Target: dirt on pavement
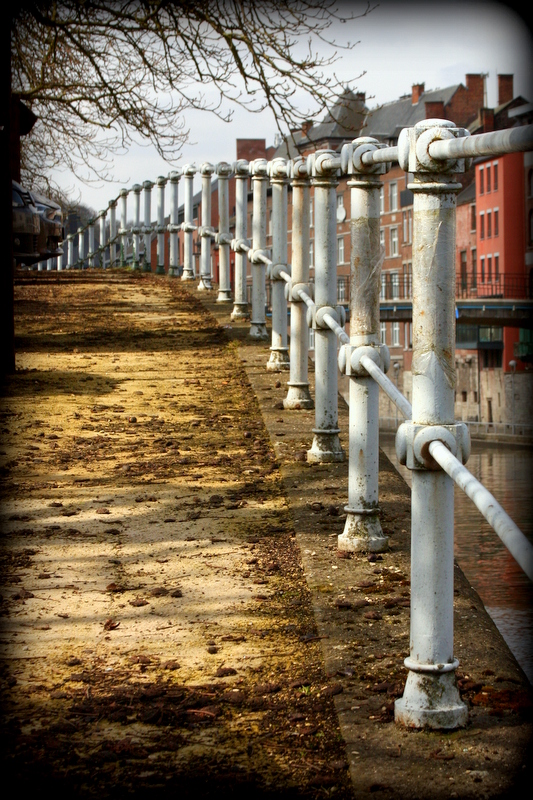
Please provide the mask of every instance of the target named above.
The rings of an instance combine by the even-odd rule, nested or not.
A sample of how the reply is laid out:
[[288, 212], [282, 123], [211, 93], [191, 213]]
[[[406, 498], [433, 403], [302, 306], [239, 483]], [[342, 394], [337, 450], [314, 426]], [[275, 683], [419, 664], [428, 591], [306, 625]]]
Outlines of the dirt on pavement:
[[[452, 734], [407, 732], [393, 724], [393, 701], [402, 693], [408, 649], [409, 581], [409, 495], [404, 483], [383, 456], [382, 525], [391, 536], [391, 551], [381, 556], [341, 558], [335, 540], [343, 528], [347, 464], [310, 466], [305, 461], [314, 412], [282, 410], [285, 381], [265, 372], [268, 345], [249, 340], [246, 323], [231, 323], [230, 311], [178, 281], [128, 273], [24, 274], [16, 284], [17, 372], [4, 383], [0, 409], [2, 498], [2, 614], [0, 660], [3, 701], [3, 774], [23, 798], [44, 787], [69, 797], [223, 797], [250, 790], [259, 798], [381, 797], [506, 797], [522, 778], [530, 736], [531, 697], [523, 675], [460, 572], [456, 580], [456, 646], [461, 663], [459, 684], [472, 713], [469, 728]], [[339, 410], [345, 438], [347, 410]], [[495, 655], [487, 670], [487, 648]]]

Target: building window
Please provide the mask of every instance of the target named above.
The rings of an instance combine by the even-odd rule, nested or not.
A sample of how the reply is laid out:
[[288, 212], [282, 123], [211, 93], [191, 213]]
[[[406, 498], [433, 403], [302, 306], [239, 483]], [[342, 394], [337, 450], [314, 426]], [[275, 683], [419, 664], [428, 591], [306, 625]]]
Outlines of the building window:
[[481, 255], [480, 262], [481, 282], [481, 283], [485, 283], [485, 257]]
[[387, 343], [387, 335], [386, 337], [387, 329], [387, 323], [384, 322], [380, 322], [380, 343], [386, 345]]
[[495, 254], [494, 257], [494, 277], [496, 282], [498, 282], [500, 277], [499, 270], [499, 254]]
[[396, 182], [391, 182], [389, 185], [389, 211], [392, 212], [398, 210], [398, 187]]
[[464, 291], [467, 289], [467, 254], [466, 250], [460, 251], [460, 270], [461, 290]]
[[493, 163], [493, 190], [496, 191], [498, 190], [498, 163], [497, 161]]
[[379, 190], [380, 208], [380, 214], [383, 214], [385, 210], [384, 207], [384, 187], [385, 186], [381, 185]]
[[404, 299], [410, 298], [412, 295], [412, 265], [410, 261], [404, 265], [403, 279]]
[[385, 254], [385, 231], [382, 229], [380, 229], [380, 248], [382, 253]]
[[337, 279], [337, 301], [340, 303], [344, 303], [346, 300], [346, 279], [343, 277]]
[[315, 242], [311, 241], [309, 247], [309, 264], [310, 268], [314, 268], [314, 243]]
[[344, 263], [345, 258], [344, 257], [344, 237], [339, 237], [337, 240], [337, 263], [340, 264]]
[[393, 322], [392, 325], [392, 343], [391, 343], [393, 347], [400, 347], [400, 322]]
[[487, 193], [491, 192], [491, 169], [490, 165], [487, 165], [485, 170], [486, 174], [486, 189]]
[[475, 204], [472, 204], [470, 208], [471, 208], [471, 230], [474, 231], [476, 230], [476, 208]]
[[391, 295], [392, 299], [400, 299], [400, 278], [398, 272], [390, 272], [391, 290]]
[[484, 212], [480, 212], [480, 239], [484, 239], [485, 237], [485, 217]]
[[499, 209], [497, 208], [493, 210], [494, 231], [494, 235], [496, 238], [499, 234]]
[[471, 259], [472, 281], [472, 288], [477, 290], [477, 251], [474, 247], [471, 252]]
[[479, 193], [482, 194], [484, 193], [484, 168], [482, 165], [479, 170]]
[[489, 239], [492, 235], [492, 212], [489, 210], [486, 215], [487, 237]]
[[411, 243], [412, 239], [412, 213], [411, 209], [403, 212], [403, 243]]
[[344, 195], [342, 194], [337, 194], [336, 198], [337, 202], [337, 208], [343, 208], [344, 206]]
[[311, 199], [309, 208], [310, 220], [309, 225], [310, 223], [310, 227], [313, 227], [313, 217], [314, 203], [313, 199]]
[[487, 279], [489, 283], [492, 282], [492, 255], [487, 256]]
[[399, 251], [398, 248], [398, 228], [393, 226], [390, 230], [390, 256], [397, 256]]

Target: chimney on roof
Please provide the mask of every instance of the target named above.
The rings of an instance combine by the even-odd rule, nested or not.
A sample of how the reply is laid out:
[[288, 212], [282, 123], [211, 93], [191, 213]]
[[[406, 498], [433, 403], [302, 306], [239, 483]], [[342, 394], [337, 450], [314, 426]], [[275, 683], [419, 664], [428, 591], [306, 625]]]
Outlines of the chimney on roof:
[[498, 74], [498, 105], [502, 105], [512, 100], [514, 91], [513, 86], [513, 74]]
[[307, 136], [308, 132], [311, 128], [313, 124], [312, 120], [305, 120], [302, 124], [301, 130], [304, 136]]
[[425, 90], [425, 83], [415, 84], [412, 87], [412, 105], [416, 105], [419, 101], [421, 97]]
[[236, 151], [237, 161], [242, 159], [250, 161], [257, 159], [266, 157], [266, 143], [265, 139], [236, 139]]
[[444, 106], [444, 101], [430, 101], [425, 103], [425, 119], [442, 119], [445, 117]]
[[466, 74], [465, 79], [466, 87], [470, 94], [469, 102], [471, 108], [480, 108], [486, 106], [485, 93], [485, 81], [486, 75], [482, 74], [471, 74]]
[[480, 120], [483, 134], [484, 133], [490, 132], [494, 131], [494, 110], [489, 108], [481, 108], [480, 111]]

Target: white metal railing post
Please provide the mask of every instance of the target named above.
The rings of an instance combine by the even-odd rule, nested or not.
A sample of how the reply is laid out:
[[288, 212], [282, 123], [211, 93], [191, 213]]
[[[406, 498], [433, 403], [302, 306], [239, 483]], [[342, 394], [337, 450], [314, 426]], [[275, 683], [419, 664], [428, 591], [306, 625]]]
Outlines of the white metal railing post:
[[386, 373], [390, 362], [388, 348], [380, 343], [380, 285], [382, 254], [380, 239], [380, 198], [381, 176], [386, 170], [386, 165], [365, 166], [361, 160], [362, 153], [381, 148], [377, 139], [362, 137], [342, 148], [343, 171], [349, 174], [351, 217], [350, 319], [350, 343], [342, 346], [339, 355], [339, 369], [349, 377], [349, 460], [347, 517], [343, 533], [338, 538], [339, 550], [381, 552], [388, 548], [388, 537], [384, 535], [379, 518], [379, 387], [361, 363], [361, 357], [368, 356]]
[[117, 247], [116, 238], [117, 234], [116, 215], [116, 208], [117, 204], [116, 200], [112, 200], [109, 205], [110, 213], [110, 267], [115, 267], [117, 262]]
[[247, 186], [250, 173], [248, 161], [241, 159], [234, 163], [233, 168], [236, 184], [235, 190], [236, 200], [235, 227], [235, 238], [232, 243], [232, 247], [235, 253], [235, 281], [234, 304], [231, 316], [231, 320], [243, 320], [249, 317], [247, 297], [247, 253], [251, 245], [247, 237]]
[[85, 254], [84, 239], [84, 229], [80, 226], [77, 231], [78, 235], [78, 268], [84, 269]]
[[181, 226], [184, 236], [184, 266], [182, 276], [182, 280], [196, 280], [195, 267], [193, 257], [193, 232], [195, 229], [193, 222], [193, 182], [196, 171], [196, 167], [192, 164], [188, 164], [183, 167], [182, 173], [184, 181], [184, 220]]
[[197, 289], [201, 291], [206, 290], [212, 290], [211, 275], [211, 239], [215, 237], [215, 231], [211, 224], [212, 208], [212, 176], [215, 170], [214, 165], [208, 162], [204, 162], [200, 168], [202, 179], [201, 220], [201, 225], [199, 232], [201, 239], [200, 268], [200, 278]]
[[288, 254], [288, 187], [289, 167], [287, 161], [281, 157], [269, 162], [269, 174], [272, 191], [272, 264], [268, 267], [268, 272], [271, 282], [272, 323], [270, 357], [266, 366], [267, 370], [276, 372], [290, 369], [287, 329], [287, 302], [285, 292], [285, 281], [280, 274], [280, 270], [289, 273], [287, 262]]
[[283, 402], [285, 409], [306, 409], [313, 408], [314, 404], [309, 391], [308, 368], [309, 330], [307, 322], [307, 307], [298, 293], [302, 289], [311, 298], [313, 294], [312, 288], [309, 283], [310, 227], [310, 183], [305, 160], [301, 156], [291, 162], [292, 194], [291, 281], [287, 289], [290, 302], [290, 377], [287, 383], [288, 389], [287, 395]]
[[143, 272], [152, 272], [151, 259], [151, 236], [152, 232], [151, 213], [151, 194], [153, 183], [147, 180], [143, 183], [144, 195], [144, 224], [142, 230], [144, 242]]
[[135, 184], [132, 188], [134, 196], [134, 218], [132, 231], [133, 239], [133, 253], [132, 268], [135, 272], [141, 270], [140, 255], [141, 231], [140, 214], [140, 197], [142, 188], [139, 184]]
[[265, 263], [262, 259], [266, 254], [266, 232], [268, 168], [268, 163], [266, 159], [256, 159], [249, 164], [250, 173], [252, 177], [253, 199], [252, 238], [252, 247], [248, 255], [251, 264], [252, 280], [252, 309], [249, 336], [256, 339], [268, 339], [266, 324], [266, 268]]
[[165, 275], [165, 234], [166, 230], [165, 225], [165, 190], [167, 178], [160, 175], [157, 179], [158, 194], [157, 203], [157, 258], [156, 275]]
[[100, 240], [99, 249], [100, 264], [103, 270], [105, 268], [106, 236], [106, 211], [102, 210], [99, 214], [99, 242]]
[[120, 261], [119, 266], [124, 268], [127, 264], [126, 252], [127, 248], [127, 206], [128, 190], [123, 188], [120, 192], [120, 205], [121, 209], [120, 216], [120, 227], [119, 231], [120, 247], [119, 254], [120, 252]]
[[218, 180], [219, 227], [215, 239], [219, 246], [219, 286], [217, 298], [217, 302], [232, 302], [230, 280], [230, 246], [232, 238], [230, 234], [229, 223], [229, 178], [232, 172], [231, 165], [225, 162], [221, 162], [216, 165], [216, 171]]
[[90, 220], [88, 227], [88, 246], [89, 250], [88, 255], [88, 264], [90, 268], [95, 268], [95, 220]]
[[67, 269], [74, 269], [75, 267], [74, 249], [75, 235], [71, 233], [67, 235], [67, 239], [68, 259]]
[[168, 277], [179, 277], [179, 246], [178, 231], [181, 229], [178, 223], [179, 213], [179, 204], [178, 200], [179, 182], [181, 175], [181, 170], [174, 170], [169, 173], [168, 179], [170, 183], [170, 221], [168, 227], [170, 242], [169, 264]]
[[454, 483], [431, 457], [428, 446], [434, 441], [442, 441], [459, 459], [466, 460], [469, 452], [469, 438], [466, 426], [454, 421], [455, 357], [455, 252], [456, 196], [462, 187], [453, 174], [465, 170], [465, 161], [436, 161], [429, 156], [431, 142], [465, 136], [468, 132], [448, 121], [429, 119], [401, 132], [398, 143], [398, 157], [401, 168], [415, 176], [409, 187], [414, 194], [413, 209], [413, 296], [412, 421], [404, 422], [396, 434], [397, 457], [412, 470], [411, 577], [411, 620], [410, 655], [404, 662], [409, 671], [403, 695], [395, 704], [395, 720], [409, 728], [453, 729], [466, 724], [469, 712], [459, 696], [455, 675], [458, 662], [453, 653], [454, 547]]
[[315, 423], [313, 444], [307, 454], [307, 460], [314, 463], [343, 461], [345, 457], [339, 438], [338, 413], [337, 336], [325, 321], [324, 316], [329, 314], [337, 323], [342, 322], [343, 308], [336, 305], [337, 296], [336, 275], [337, 242], [336, 229], [336, 189], [340, 167], [340, 159], [335, 152], [320, 150], [307, 157], [307, 168], [314, 186], [315, 206], [315, 306], [310, 317], [315, 336]]

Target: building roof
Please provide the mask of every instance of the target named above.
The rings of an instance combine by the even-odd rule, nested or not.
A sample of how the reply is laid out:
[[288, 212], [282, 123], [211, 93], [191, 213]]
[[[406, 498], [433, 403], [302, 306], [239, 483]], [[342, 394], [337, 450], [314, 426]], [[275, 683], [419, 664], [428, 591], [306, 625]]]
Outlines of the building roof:
[[426, 118], [425, 104], [429, 102], [441, 102], [447, 105], [461, 85], [457, 84], [446, 88], [427, 91], [423, 91], [416, 103], [412, 102], [412, 94], [402, 96], [397, 100], [377, 107], [368, 112], [363, 133], [383, 141], [397, 138], [401, 130], [406, 127], [412, 127], [418, 122]]
[[326, 143], [330, 146], [336, 147], [343, 141], [356, 138], [360, 135], [368, 112], [364, 93], [355, 92], [346, 87], [343, 92], [321, 122], [315, 125], [310, 121], [304, 124], [301, 129], [295, 129], [281, 142], [275, 153], [275, 157], [281, 157], [291, 159], [297, 156], [301, 151], [314, 148], [320, 144]]

